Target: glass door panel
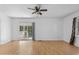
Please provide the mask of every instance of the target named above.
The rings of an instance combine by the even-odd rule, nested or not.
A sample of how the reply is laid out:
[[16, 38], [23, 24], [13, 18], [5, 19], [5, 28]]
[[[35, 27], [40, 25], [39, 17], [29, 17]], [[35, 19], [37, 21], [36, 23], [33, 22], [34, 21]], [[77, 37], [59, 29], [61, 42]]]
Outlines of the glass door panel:
[[27, 26], [23, 26], [25, 27], [25, 31], [27, 31], [27, 29], [28, 31]]
[[21, 25], [20, 24], [19, 31], [23, 31], [23, 26]]
[[28, 37], [31, 38], [32, 38], [32, 26], [28, 26]]

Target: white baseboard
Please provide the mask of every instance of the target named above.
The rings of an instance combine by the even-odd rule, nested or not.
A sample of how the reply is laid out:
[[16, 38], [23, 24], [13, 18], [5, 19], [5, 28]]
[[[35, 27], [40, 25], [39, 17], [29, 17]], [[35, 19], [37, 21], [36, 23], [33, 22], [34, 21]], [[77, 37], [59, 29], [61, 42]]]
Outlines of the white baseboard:
[[8, 40], [0, 42], [0, 45], [5, 44], [11, 41], [12, 40]]
[[48, 41], [46, 40], [50, 41], [49, 40], [55, 41], [59, 40], [57, 41], [62, 40], [64, 39], [34, 39], [37, 40], [44, 40]]

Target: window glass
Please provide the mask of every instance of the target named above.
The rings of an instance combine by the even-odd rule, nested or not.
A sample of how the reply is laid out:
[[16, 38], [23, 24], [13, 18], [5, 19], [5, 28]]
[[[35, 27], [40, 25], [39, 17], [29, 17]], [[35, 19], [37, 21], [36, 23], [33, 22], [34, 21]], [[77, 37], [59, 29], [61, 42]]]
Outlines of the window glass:
[[27, 31], [27, 26], [25, 26], [25, 31]]
[[28, 26], [28, 36], [31, 37], [32, 37], [32, 26]]
[[24, 37], [27, 37], [27, 32], [24, 32]]
[[23, 26], [20, 26], [19, 30], [22, 31], [23, 31]]

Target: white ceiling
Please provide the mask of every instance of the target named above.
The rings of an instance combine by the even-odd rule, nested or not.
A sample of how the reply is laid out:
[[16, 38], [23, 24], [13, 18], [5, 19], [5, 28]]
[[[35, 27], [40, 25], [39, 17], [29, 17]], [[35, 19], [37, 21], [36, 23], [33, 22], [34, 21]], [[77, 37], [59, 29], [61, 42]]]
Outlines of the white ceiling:
[[[79, 11], [79, 4], [43, 4], [42, 3], [41, 8], [45, 8], [49, 10], [47, 12], [43, 12], [43, 15], [41, 16], [48, 17], [59, 18], [64, 17], [68, 15]], [[17, 17], [31, 17], [36, 16], [31, 14], [33, 11], [32, 11], [26, 8], [28, 8], [28, 7], [32, 8], [36, 5], [32, 4], [15, 4], [9, 5], [11, 4], [4, 4], [6, 5], [2, 4], [0, 6], [0, 11], [6, 13], [8, 14], [6, 15]]]

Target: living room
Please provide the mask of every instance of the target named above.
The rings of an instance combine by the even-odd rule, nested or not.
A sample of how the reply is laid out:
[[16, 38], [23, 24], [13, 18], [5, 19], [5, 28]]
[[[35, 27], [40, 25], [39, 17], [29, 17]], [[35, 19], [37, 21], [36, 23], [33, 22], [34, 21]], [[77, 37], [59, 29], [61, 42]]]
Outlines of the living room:
[[[78, 33], [79, 29], [78, 27], [79, 21], [78, 22], [79, 15], [78, 17], [79, 11], [79, 4], [49, 4], [1, 4], [0, 7], [0, 33], [1, 37], [0, 42], [1, 45], [0, 50], [0, 54], [19, 54], [17, 55], [21, 54], [25, 55], [32, 54], [39, 55], [43, 54], [48, 55], [53, 54], [51, 55], [57, 54], [61, 55], [62, 54], [79, 54], [79, 42], [78, 37], [79, 31]], [[71, 40], [73, 31], [74, 31], [73, 29], [74, 25], [73, 27], [73, 21], [75, 17], [76, 17], [77, 22], [76, 20], [75, 33], [75, 39]], [[58, 51], [58, 49], [62, 51], [62, 53]], [[68, 49], [70, 50], [65, 50], [63, 49]], [[55, 45], [54, 46], [54, 47], [51, 46]], [[46, 50], [46, 51], [43, 50], [47, 49]], [[69, 43], [72, 42], [71, 44]], [[6, 46], [6, 51], [5, 49]], [[57, 49], [56, 51], [54, 50]], [[20, 46], [21, 45], [23, 46]], [[39, 48], [40, 47], [42, 48]]]

